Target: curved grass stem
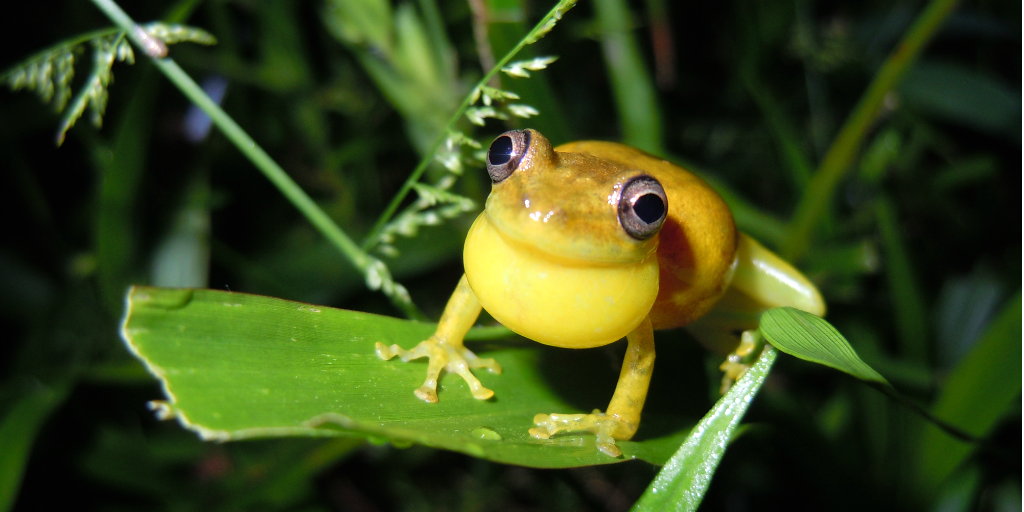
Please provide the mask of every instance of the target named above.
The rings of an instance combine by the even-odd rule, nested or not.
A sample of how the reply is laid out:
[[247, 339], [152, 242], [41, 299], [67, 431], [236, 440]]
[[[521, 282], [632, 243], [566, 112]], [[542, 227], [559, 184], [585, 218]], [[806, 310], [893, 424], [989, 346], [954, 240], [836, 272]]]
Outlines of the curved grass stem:
[[[381, 263], [360, 248], [287, 174], [244, 130], [203, 91], [201, 87], [170, 58], [152, 58], [153, 63], [184, 95], [206, 113], [212, 121], [225, 135], [322, 234], [366, 277], [372, 288], [382, 288], [393, 304], [411, 319], [426, 319], [412, 302], [404, 288], [390, 281], [391, 277]], [[136, 45], [144, 47], [145, 42], [138, 39], [135, 22], [112, 0], [92, 0], [96, 5], [129, 36]]]
[[799, 259], [810, 245], [815, 228], [819, 225], [840, 181], [852, 167], [862, 142], [873, 124], [885, 101], [886, 96], [899, 84], [926, 45], [956, 7], [958, 0], [932, 0], [906, 33], [898, 45], [886, 59], [828, 150], [798, 204], [791, 220], [789, 229], [780, 251], [784, 257], [791, 261]]

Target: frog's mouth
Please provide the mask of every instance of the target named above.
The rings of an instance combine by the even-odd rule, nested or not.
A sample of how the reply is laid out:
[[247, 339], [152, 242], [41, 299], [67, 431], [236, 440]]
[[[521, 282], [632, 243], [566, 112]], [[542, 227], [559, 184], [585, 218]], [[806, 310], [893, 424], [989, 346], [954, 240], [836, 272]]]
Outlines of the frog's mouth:
[[[531, 212], [527, 216], [529, 223], [524, 230], [519, 222], [505, 222], [495, 219], [499, 215], [491, 215], [484, 213], [486, 220], [509, 246], [521, 250], [533, 251], [566, 265], [617, 265], [638, 263], [657, 250], [658, 244], [658, 236], [641, 242], [616, 233], [601, 233], [588, 230], [586, 226], [575, 226], [571, 223], [553, 223], [552, 219], [557, 218], [561, 212], [553, 210], [539, 212]], [[548, 223], [543, 224], [546, 216]]]
[[489, 196], [484, 215], [491, 226], [509, 243], [515, 246], [539, 252], [568, 264], [599, 264], [614, 265], [638, 263], [657, 250], [659, 237], [653, 236], [645, 240], [639, 240], [628, 235], [622, 228], [616, 216], [614, 208], [606, 203], [601, 211], [573, 212], [562, 206], [525, 198], [514, 206], [510, 206], [501, 201], [493, 201]]

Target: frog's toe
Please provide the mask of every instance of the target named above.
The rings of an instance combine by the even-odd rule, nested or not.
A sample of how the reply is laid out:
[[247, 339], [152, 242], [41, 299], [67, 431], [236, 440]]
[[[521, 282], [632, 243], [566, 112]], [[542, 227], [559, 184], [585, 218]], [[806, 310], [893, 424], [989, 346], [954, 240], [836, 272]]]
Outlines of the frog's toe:
[[389, 347], [383, 343], [377, 342], [375, 345], [375, 350], [378, 357], [384, 360], [389, 360], [397, 355], [397, 351], [402, 349], [396, 345]]
[[530, 435], [538, 439], [549, 439], [553, 434], [557, 433], [559, 429], [556, 424], [551, 418], [552, 415], [544, 414], [536, 414], [533, 420], [534, 424], [537, 426], [529, 430]]
[[494, 374], [502, 374], [502, 367], [492, 358], [480, 358], [471, 352], [467, 350], [467, 362], [470, 368], [483, 368]]
[[431, 403], [437, 403], [438, 401], [436, 389], [425, 384], [414, 391], [414, 395], [426, 402]]
[[462, 377], [470, 389], [471, 393], [475, 399], [485, 400], [490, 398], [494, 395], [493, 391], [483, 386], [481, 382], [471, 372], [470, 368], [479, 367], [473, 364], [473, 360], [480, 361], [470, 350], [465, 350], [460, 354], [450, 354], [450, 361], [447, 366], [447, 370]]
[[621, 451], [615, 444], [614, 432], [623, 427], [622, 422], [614, 417], [603, 414], [598, 409], [590, 414], [537, 414], [534, 418], [535, 427], [530, 429], [529, 434], [538, 439], [548, 439], [553, 435], [559, 432], [571, 432], [586, 431], [597, 435], [596, 445], [599, 450], [609, 456], [614, 457], [621, 457]]
[[596, 445], [599, 451], [611, 457], [616, 458], [622, 456], [621, 450], [616, 446], [613, 438], [608, 438], [603, 441], [599, 435]]
[[494, 396], [494, 391], [482, 386], [478, 386], [480, 387], [471, 390], [472, 394], [475, 399], [481, 400], [485, 400], [489, 399]]
[[764, 346], [764, 341], [759, 331], [752, 331], [748, 330], [743, 332], [741, 336], [741, 341], [735, 351], [729, 355], [719, 368], [724, 374], [720, 390], [720, 394], [725, 394], [737, 380], [745, 374], [759, 355]]
[[748, 365], [727, 360], [721, 364], [719, 368], [724, 374], [721, 381], [720, 392], [723, 395], [729, 391], [734, 383], [749, 369], [750, 365]]

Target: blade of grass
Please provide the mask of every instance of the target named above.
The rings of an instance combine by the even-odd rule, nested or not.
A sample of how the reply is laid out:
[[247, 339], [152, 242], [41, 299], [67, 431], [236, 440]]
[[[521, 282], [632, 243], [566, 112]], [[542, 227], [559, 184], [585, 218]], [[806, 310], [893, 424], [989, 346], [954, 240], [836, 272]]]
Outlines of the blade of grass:
[[846, 121], [824, 157], [795, 210], [785, 242], [781, 248], [782, 255], [790, 261], [798, 260], [810, 246], [814, 231], [821, 221], [839, 183], [852, 167], [862, 142], [882, 108], [885, 98], [902, 80], [925, 46], [939, 29], [957, 5], [957, 0], [932, 0], [879, 69], [868, 88]]
[[804, 360], [828, 366], [868, 382], [874, 382], [888, 386], [888, 381], [871, 367], [864, 363], [842, 335], [826, 321], [814, 315], [789, 307], [782, 307], [769, 310], [762, 314], [760, 324], [761, 331], [769, 343], [785, 353]]
[[927, 359], [929, 327], [923, 297], [914, 275], [912, 264], [900, 232], [892, 202], [887, 196], [883, 195], [878, 198], [876, 205], [876, 215], [883, 248], [885, 272], [894, 306], [893, 314], [898, 330], [903, 356], [917, 363], [925, 363]]
[[766, 379], [777, 354], [771, 346], [766, 346], [760, 357], [720, 400], [692, 431], [679, 449], [665, 465], [632, 509], [633, 512], [666, 511], [693, 511], [698, 508], [729, 442], [751, 402]]
[[98, 279], [105, 305], [113, 316], [121, 310], [123, 292], [132, 280], [132, 272], [135, 267], [135, 206], [144, 171], [144, 167], [152, 125], [153, 108], [159, 86], [152, 68], [147, 67], [142, 70], [140, 80], [123, 118], [119, 120], [111, 159], [101, 166], [101, 182], [98, 192], [95, 242], [96, 247]]
[[611, 81], [623, 134], [623, 142], [656, 155], [665, 155], [662, 138], [662, 123], [654, 86], [640, 55], [636, 39], [632, 33], [632, 17], [626, 3], [622, 0], [598, 0], [593, 3], [600, 29], [603, 52]]
[[787, 170], [791, 182], [796, 192], [805, 190], [810, 180], [813, 165], [805, 153], [799, 142], [794, 125], [780, 106], [778, 101], [754, 73], [752, 69], [745, 67], [740, 70], [739, 75], [748, 92], [763, 114], [764, 120], [772, 137], [775, 141], [782, 160], [783, 168]]
[[13, 507], [28, 458], [33, 444], [42, 424], [54, 409], [65, 400], [69, 387], [66, 383], [53, 387], [36, 390], [18, 400], [0, 422], [0, 487], [0, 512], [6, 512]]
[[[246, 132], [203, 91], [201, 87], [170, 58], [151, 58], [154, 64], [181, 92], [206, 113], [223, 133], [334, 246], [366, 277], [369, 285], [374, 277], [379, 280], [387, 269], [380, 262], [362, 250], [287, 174]], [[92, 0], [96, 5], [127, 34], [138, 47], [146, 48], [136, 32], [137, 24], [112, 0]], [[421, 319], [425, 317], [412, 302], [404, 288], [394, 283], [394, 293], [385, 293], [393, 304], [410, 318]]]
[[363, 438], [355, 436], [342, 436], [328, 441], [309, 451], [298, 460], [285, 463], [273, 464], [258, 486], [247, 486], [244, 492], [235, 493], [229, 505], [220, 510], [230, 510], [261, 509], [257, 505], [273, 504], [275, 509], [282, 509], [301, 498], [301, 494], [316, 475], [350, 455], [367, 441]]
[[[946, 419], [974, 436], [983, 437], [989, 434], [1003, 416], [1020, 404], [1021, 380], [1022, 300], [1020, 290], [1007, 302], [998, 315], [988, 326], [981, 338], [949, 375], [931, 411], [937, 417]], [[945, 435], [935, 427], [927, 426], [920, 440], [920, 456], [917, 469], [919, 489], [923, 495], [929, 495], [942, 484], [971, 453], [976, 447]]]

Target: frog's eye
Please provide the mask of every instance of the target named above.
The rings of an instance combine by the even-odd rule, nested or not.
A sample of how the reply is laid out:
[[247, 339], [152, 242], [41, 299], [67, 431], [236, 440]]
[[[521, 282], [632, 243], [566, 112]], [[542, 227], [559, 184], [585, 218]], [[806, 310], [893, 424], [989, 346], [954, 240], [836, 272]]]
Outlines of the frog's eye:
[[486, 161], [487, 170], [494, 184], [504, 180], [516, 170], [523, 156], [528, 150], [530, 143], [530, 132], [526, 130], [512, 130], [502, 134], [493, 141], [488, 151]]
[[646, 240], [658, 233], [665, 220], [667, 212], [667, 197], [661, 184], [653, 177], [642, 175], [633, 178], [626, 183], [621, 192], [618, 207], [618, 214], [620, 223], [624, 229], [630, 236], [639, 240]]

